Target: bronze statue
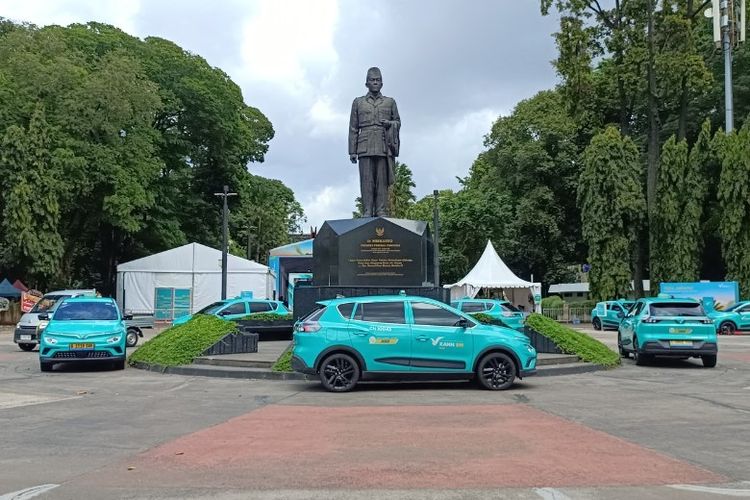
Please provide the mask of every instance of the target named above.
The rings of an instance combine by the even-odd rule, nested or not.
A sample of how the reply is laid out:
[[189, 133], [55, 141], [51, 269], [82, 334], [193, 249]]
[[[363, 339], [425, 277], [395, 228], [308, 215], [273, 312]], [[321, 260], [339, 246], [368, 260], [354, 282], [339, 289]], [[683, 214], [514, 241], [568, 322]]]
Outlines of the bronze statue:
[[350, 117], [348, 146], [351, 163], [359, 163], [361, 197], [364, 217], [388, 216], [388, 191], [394, 180], [394, 170], [395, 158], [399, 153], [400, 142], [399, 138], [400, 120], [395, 99], [381, 95], [382, 76], [378, 67], [372, 67], [367, 71], [366, 86], [369, 91], [365, 96], [354, 98]]

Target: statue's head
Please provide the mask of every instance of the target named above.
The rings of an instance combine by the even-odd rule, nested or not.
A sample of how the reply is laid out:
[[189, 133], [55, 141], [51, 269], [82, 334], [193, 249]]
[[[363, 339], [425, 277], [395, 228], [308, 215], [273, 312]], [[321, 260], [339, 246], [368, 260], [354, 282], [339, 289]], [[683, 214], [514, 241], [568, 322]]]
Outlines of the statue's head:
[[380, 91], [382, 87], [382, 77], [380, 69], [376, 67], [372, 67], [368, 69], [366, 80], [366, 86], [370, 92], [376, 93]]

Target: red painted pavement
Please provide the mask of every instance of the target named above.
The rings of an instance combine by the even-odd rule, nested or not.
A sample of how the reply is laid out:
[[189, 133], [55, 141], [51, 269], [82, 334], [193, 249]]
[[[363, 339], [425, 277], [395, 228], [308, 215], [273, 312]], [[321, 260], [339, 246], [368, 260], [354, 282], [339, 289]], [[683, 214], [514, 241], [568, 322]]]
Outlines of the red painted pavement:
[[522, 405], [352, 407], [334, 408], [271, 405], [162, 445], [128, 462], [134, 471], [121, 475], [125, 480], [162, 487], [213, 486], [264, 489], [295, 488], [466, 488], [564, 486], [649, 485], [680, 483], [722, 482], [722, 476], [562, 418]]

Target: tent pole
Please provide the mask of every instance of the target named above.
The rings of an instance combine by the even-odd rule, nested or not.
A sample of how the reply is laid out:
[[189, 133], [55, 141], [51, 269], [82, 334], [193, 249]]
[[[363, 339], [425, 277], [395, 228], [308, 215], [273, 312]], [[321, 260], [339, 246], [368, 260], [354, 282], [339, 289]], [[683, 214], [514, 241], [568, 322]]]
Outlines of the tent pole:
[[434, 212], [433, 216], [434, 220], [434, 231], [433, 235], [434, 241], [434, 286], [439, 289], [440, 285], [440, 264], [439, 241], [439, 190], [433, 190], [434, 200]]

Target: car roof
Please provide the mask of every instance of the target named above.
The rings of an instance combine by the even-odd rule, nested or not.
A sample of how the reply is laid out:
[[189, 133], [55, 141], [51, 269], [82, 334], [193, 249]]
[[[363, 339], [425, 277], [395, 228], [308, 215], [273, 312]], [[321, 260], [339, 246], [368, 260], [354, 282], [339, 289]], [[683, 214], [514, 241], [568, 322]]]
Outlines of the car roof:
[[239, 302], [246, 302], [267, 303], [276, 303], [280, 301], [269, 299], [259, 299], [243, 297], [237, 297], [218, 301], [227, 304]]
[[411, 301], [418, 300], [437, 304], [448, 305], [437, 300], [421, 296], [399, 295], [378, 295], [376, 296], [343, 297], [334, 299], [319, 301], [316, 303], [323, 305], [333, 305], [333, 306], [345, 303], [358, 302], [386, 302], [410, 300]]
[[471, 299], [473, 298], [462, 298], [452, 302], [478, 302], [485, 303], [489, 302], [491, 303], [508, 304], [509, 302], [510, 301], [499, 299], [495, 299], [477, 298]]
[[48, 292], [44, 294], [45, 296], [50, 295], [77, 295], [89, 293], [93, 295], [93, 294], [97, 293], [95, 289], [68, 289], [66, 290], [60, 290]]
[[690, 303], [701, 304], [698, 300], [691, 298], [676, 298], [672, 297], [668, 298], [650, 297], [646, 298], [638, 299], [641, 301], [648, 304], [659, 303]]
[[81, 296], [73, 297], [65, 299], [65, 303], [74, 302], [115, 302], [113, 298], [105, 297], [85, 296]]

